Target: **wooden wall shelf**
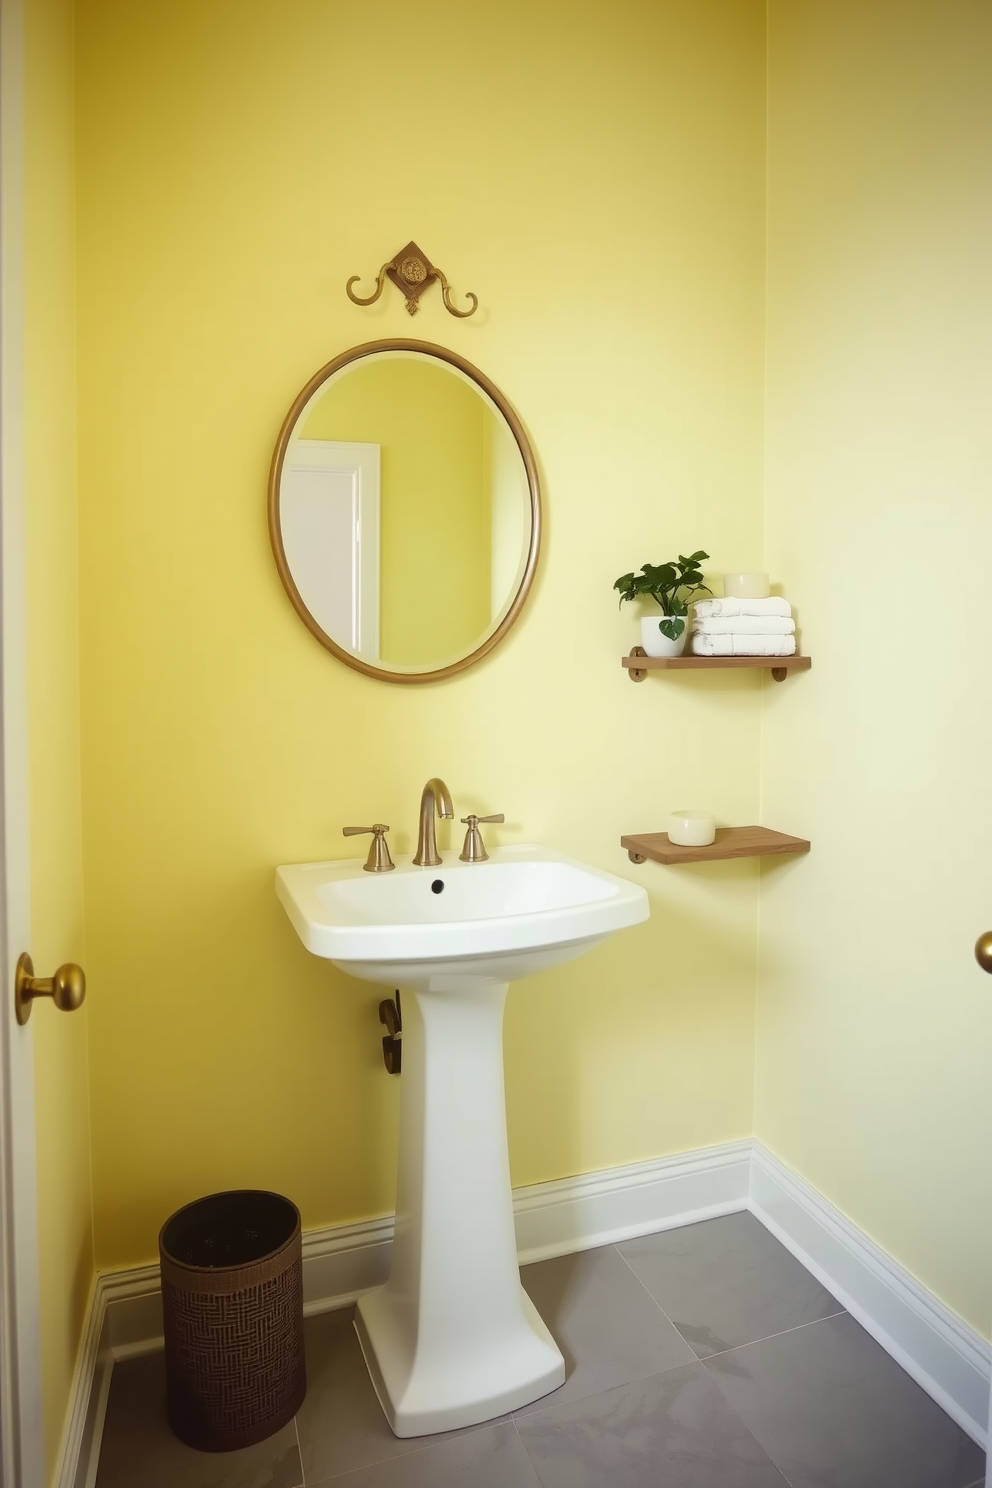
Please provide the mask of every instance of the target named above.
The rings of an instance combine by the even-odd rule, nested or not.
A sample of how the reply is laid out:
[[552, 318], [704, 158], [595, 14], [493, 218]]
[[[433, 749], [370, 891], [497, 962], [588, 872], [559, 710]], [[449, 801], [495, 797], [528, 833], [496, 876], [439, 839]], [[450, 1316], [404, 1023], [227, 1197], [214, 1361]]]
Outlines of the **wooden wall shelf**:
[[648, 657], [640, 646], [633, 648], [630, 654], [622, 658], [622, 666], [627, 669], [631, 680], [635, 682], [643, 681], [649, 671], [711, 670], [737, 668], [756, 668], [770, 670], [774, 681], [783, 681], [789, 673], [811, 669], [811, 657], [802, 655], [783, 657], [747, 656], [705, 657], [690, 654], [677, 657]]
[[758, 826], [717, 828], [715, 841], [708, 846], [688, 847], [672, 843], [665, 832], [621, 836], [621, 846], [627, 849], [630, 860], [637, 864], [650, 859], [666, 865], [757, 856], [809, 853], [810, 841]]

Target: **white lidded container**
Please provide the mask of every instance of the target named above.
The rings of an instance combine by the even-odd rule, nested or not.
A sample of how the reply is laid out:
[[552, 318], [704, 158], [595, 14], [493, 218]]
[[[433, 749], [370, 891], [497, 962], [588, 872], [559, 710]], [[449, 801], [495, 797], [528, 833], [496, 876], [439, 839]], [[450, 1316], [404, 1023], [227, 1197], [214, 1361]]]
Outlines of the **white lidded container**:
[[712, 814], [701, 810], [684, 808], [673, 811], [669, 816], [668, 831], [669, 840], [674, 844], [684, 846], [704, 846], [712, 844], [715, 839], [715, 819]]
[[769, 575], [765, 573], [749, 572], [723, 574], [724, 597], [747, 599], [769, 598], [770, 590]]

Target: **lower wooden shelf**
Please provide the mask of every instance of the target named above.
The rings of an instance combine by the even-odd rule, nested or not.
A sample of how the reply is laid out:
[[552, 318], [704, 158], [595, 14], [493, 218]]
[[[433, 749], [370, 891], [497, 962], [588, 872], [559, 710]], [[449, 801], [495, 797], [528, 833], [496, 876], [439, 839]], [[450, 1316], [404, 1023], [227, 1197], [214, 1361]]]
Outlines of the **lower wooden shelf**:
[[637, 864], [650, 859], [666, 865], [683, 863], [770, 855], [803, 854], [810, 852], [810, 841], [759, 826], [717, 828], [715, 842], [706, 846], [689, 847], [672, 843], [665, 832], [621, 836], [621, 846], [627, 849], [630, 860]]

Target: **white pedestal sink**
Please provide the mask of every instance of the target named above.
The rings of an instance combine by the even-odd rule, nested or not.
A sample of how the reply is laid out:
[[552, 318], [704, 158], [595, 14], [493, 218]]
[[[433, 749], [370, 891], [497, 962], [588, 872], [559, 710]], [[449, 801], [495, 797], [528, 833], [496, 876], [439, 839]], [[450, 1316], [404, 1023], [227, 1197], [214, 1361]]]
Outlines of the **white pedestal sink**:
[[451, 853], [439, 868], [415, 867], [405, 858], [388, 874], [365, 873], [356, 859], [279, 867], [276, 891], [306, 948], [357, 977], [404, 989], [403, 1063], [395, 1239], [389, 1281], [360, 1299], [355, 1324], [378, 1397], [395, 1435], [406, 1437], [448, 1430], [486, 1420], [545, 1395], [565, 1380], [563, 1356], [519, 1283], [506, 1138], [502, 1056], [502, 1016], [509, 981], [576, 957], [611, 933], [648, 917], [647, 895], [641, 887], [540, 847], [498, 848], [485, 863], [463, 864]]

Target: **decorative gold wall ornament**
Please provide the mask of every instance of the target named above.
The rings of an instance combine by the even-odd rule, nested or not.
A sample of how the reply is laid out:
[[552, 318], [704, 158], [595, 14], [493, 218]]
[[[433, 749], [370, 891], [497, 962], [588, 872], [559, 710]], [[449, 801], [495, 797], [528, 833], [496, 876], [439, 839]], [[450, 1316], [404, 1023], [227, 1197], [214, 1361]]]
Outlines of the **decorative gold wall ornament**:
[[443, 272], [431, 263], [412, 239], [393, 259], [382, 266], [377, 276], [375, 289], [371, 296], [363, 298], [354, 293], [353, 286], [359, 282], [361, 275], [351, 276], [346, 285], [346, 292], [354, 304], [365, 306], [373, 304], [381, 296], [386, 276], [406, 295], [408, 314], [413, 315], [418, 312], [420, 295], [436, 281], [440, 282], [444, 306], [454, 317], [469, 318], [478, 307], [478, 298], [473, 292], [466, 292], [466, 298], [472, 303], [468, 310], [459, 310], [452, 304], [450, 287]]

